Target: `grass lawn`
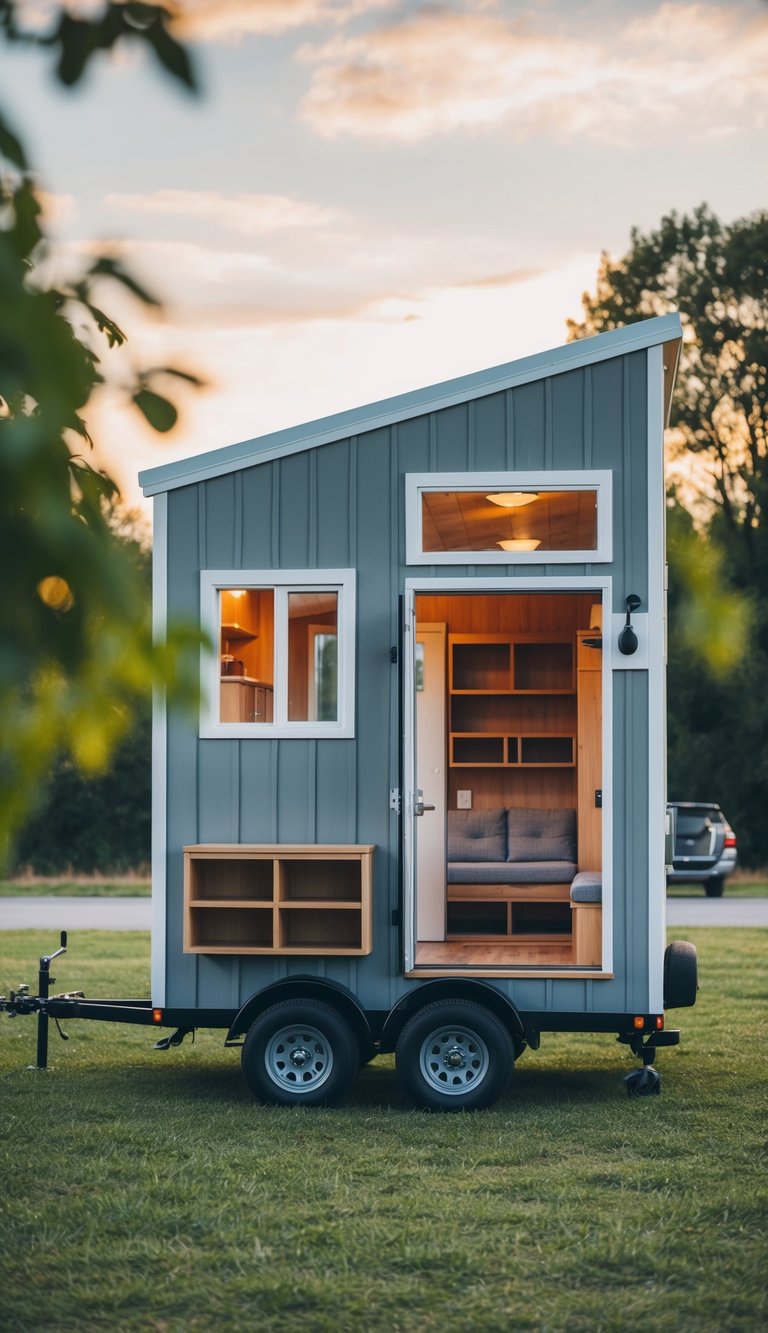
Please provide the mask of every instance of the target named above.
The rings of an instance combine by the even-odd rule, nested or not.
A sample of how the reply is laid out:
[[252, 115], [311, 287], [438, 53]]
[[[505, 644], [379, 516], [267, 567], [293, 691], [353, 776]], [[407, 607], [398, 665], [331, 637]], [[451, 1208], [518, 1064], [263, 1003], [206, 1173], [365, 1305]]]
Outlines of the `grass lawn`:
[[[0, 1327], [4, 1330], [145, 1330], [155, 1333], [241, 1329], [348, 1331], [473, 1330], [757, 1330], [766, 1327], [766, 1137], [768, 1076], [765, 967], [768, 931], [718, 929], [686, 932], [699, 948], [702, 986], [696, 1009], [678, 1012], [684, 1044], [659, 1055], [662, 1097], [630, 1101], [620, 1079], [637, 1062], [609, 1036], [543, 1037], [542, 1050], [523, 1055], [509, 1091], [490, 1112], [434, 1117], [411, 1109], [399, 1089], [391, 1056], [363, 1068], [344, 1106], [327, 1110], [265, 1109], [251, 1099], [239, 1072], [238, 1052], [223, 1050], [221, 1033], [204, 1033], [170, 1053], [153, 1052], [150, 1029], [73, 1022], [66, 1047], [51, 1026], [51, 1072], [27, 1072], [35, 1050], [34, 1019], [0, 1019], [0, 1087], [2, 1091]], [[148, 973], [147, 935], [82, 933], [54, 967], [58, 989], [81, 988], [88, 994], [145, 995]], [[36, 979], [36, 959], [51, 944], [48, 936], [28, 931], [0, 934], [1, 988]]]
[[[723, 897], [729, 899], [760, 899], [768, 897], [768, 881], [755, 879], [746, 879], [742, 880], [727, 880]], [[678, 884], [667, 888], [667, 896], [671, 898], [707, 898], [704, 890], [700, 885], [690, 884], [684, 885]]]
[[124, 880], [97, 877], [61, 878], [26, 878], [0, 881], [0, 897], [36, 897], [45, 896], [68, 897], [149, 897], [151, 893], [150, 880], [131, 877]]

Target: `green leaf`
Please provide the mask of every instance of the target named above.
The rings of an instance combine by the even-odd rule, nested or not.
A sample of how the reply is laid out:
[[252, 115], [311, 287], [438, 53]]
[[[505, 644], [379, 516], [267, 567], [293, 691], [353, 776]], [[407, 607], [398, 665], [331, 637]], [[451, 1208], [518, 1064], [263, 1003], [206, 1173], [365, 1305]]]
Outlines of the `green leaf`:
[[0, 112], [0, 153], [17, 167], [24, 171], [28, 170], [28, 163], [24, 149], [20, 141], [10, 128]]
[[152, 293], [135, 279], [121, 264], [118, 260], [108, 256], [100, 256], [89, 269], [89, 275], [95, 277], [109, 277], [120, 283], [143, 303], [154, 306], [159, 306], [160, 302]]
[[192, 92], [198, 91], [198, 84], [196, 75], [188, 53], [168, 32], [161, 22], [146, 30], [146, 37], [164, 68]]
[[157, 432], [164, 433], [172, 429], [176, 423], [178, 415], [176, 408], [168, 400], [152, 391], [144, 388], [139, 390], [134, 396], [133, 400], [148, 422]]

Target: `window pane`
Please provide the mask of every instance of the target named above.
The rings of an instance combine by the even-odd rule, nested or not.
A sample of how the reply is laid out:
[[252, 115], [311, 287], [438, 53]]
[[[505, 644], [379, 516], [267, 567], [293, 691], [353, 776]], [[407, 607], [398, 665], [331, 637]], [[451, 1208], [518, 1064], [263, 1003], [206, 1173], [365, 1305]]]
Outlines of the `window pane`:
[[488, 493], [481, 491], [422, 491], [423, 551], [508, 551], [513, 560], [515, 551], [585, 551], [597, 549], [597, 490], [578, 491], [500, 491]]
[[274, 593], [272, 589], [224, 589], [220, 595], [220, 722], [247, 722], [264, 723], [273, 721], [274, 653]]
[[288, 593], [288, 721], [338, 721], [338, 592], [305, 591]]

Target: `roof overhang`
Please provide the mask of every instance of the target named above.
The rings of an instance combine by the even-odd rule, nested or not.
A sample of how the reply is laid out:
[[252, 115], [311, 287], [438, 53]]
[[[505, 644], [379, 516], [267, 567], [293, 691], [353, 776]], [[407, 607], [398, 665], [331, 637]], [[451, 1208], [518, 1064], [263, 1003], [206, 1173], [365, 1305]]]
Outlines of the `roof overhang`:
[[400, 395], [280, 431], [153, 468], [139, 473], [139, 482], [147, 496], [190, 485], [351, 436], [380, 429], [405, 420], [562, 373], [660, 345], [664, 347], [665, 422], [668, 418], [682, 337], [680, 317], [675, 313], [647, 320], [489, 369]]

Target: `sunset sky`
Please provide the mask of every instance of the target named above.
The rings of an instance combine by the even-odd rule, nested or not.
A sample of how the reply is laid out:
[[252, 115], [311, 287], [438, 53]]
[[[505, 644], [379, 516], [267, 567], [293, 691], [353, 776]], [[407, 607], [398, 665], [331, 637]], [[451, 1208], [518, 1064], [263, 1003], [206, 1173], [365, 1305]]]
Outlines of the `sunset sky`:
[[[37, 163], [64, 265], [97, 247], [115, 252], [168, 303], [164, 322], [148, 320], [134, 303], [103, 299], [129, 330], [132, 357], [147, 364], [174, 363], [197, 371], [210, 382], [204, 393], [181, 392], [182, 424], [163, 441], [111, 399], [91, 416], [103, 457], [131, 504], [138, 502], [137, 470], [558, 345], [586, 287], [592, 287], [601, 249], [622, 254], [632, 225], [650, 228], [669, 210], [687, 211], [705, 200], [727, 222], [767, 205], [768, 5], [762, 0], [540, 0], [456, 0], [430, 4], [386, 0], [185, 0], [180, 30], [193, 48], [204, 89], [199, 100], [185, 95], [131, 47], [101, 61], [75, 94], [54, 87], [48, 55], [18, 48], [0, 51], [0, 96]], [[48, 6], [37, 0], [28, 13], [43, 24]]]

